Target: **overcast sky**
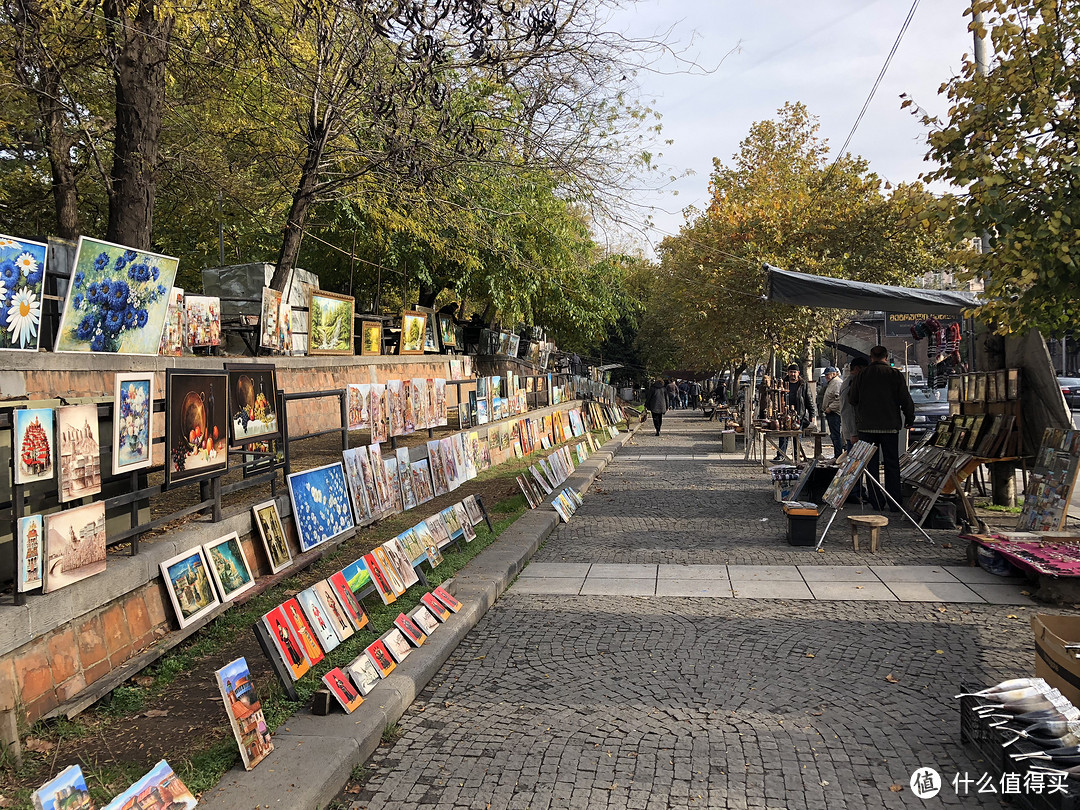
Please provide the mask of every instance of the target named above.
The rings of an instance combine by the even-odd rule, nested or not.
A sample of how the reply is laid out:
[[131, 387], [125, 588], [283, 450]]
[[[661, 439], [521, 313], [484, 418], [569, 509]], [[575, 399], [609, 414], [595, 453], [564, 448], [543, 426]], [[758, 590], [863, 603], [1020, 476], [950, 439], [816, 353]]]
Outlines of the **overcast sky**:
[[[651, 208], [655, 228], [635, 237], [647, 248], [683, 225], [682, 209], [689, 205], [702, 206], [707, 200], [708, 180], [714, 156], [728, 163], [753, 122], [773, 117], [786, 101], [802, 101], [820, 121], [820, 132], [835, 150], [843, 144], [910, 10], [912, 0], [641, 0], [615, 15], [611, 27], [637, 37], [652, 36], [674, 26], [670, 39], [705, 66], [720, 66], [708, 75], [643, 71], [638, 77], [643, 99], [662, 114], [663, 138], [675, 141], [664, 148], [661, 162], [672, 174], [695, 173], [672, 183], [664, 193], [638, 193], [639, 202]], [[900, 93], [908, 93], [923, 108], [942, 117], [947, 111], [946, 99], [938, 94], [939, 86], [960, 70], [962, 55], [972, 53], [972, 39], [963, 13], [969, 0], [922, 0], [881, 84], [848, 149], [869, 159], [871, 170], [893, 182], [914, 180], [929, 167], [923, 161], [926, 131], [909, 110], [900, 110]], [[662, 71], [679, 70], [672, 60], [658, 64]], [[640, 222], [644, 210], [627, 213]]]

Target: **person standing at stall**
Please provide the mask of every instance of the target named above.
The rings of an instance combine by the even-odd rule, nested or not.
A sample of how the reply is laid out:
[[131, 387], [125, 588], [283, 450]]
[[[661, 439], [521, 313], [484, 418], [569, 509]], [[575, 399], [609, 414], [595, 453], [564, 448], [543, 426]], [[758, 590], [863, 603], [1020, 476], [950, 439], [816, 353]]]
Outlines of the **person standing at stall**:
[[[799, 420], [800, 429], [804, 429], [816, 419], [817, 415], [815, 400], [809, 391], [807, 382], [801, 379], [801, 372], [798, 364], [792, 364], [787, 367], [788, 383], [788, 391], [785, 402], [786, 406], [792, 408]], [[780, 462], [784, 460], [788, 445], [788, 437], [780, 437], [778, 445], [779, 451], [773, 459], [774, 462]]]
[[657, 436], [659, 436], [664, 415], [668, 408], [668, 394], [667, 389], [663, 380], [657, 379], [647, 393], [645, 401], [645, 407], [652, 415], [653, 422]]
[[830, 366], [825, 368], [824, 375], [825, 384], [821, 401], [821, 408], [826, 421], [834, 451], [834, 458], [839, 456], [843, 450], [843, 445], [841, 433], [841, 406], [840, 391], [842, 386], [842, 382], [837, 368]]
[[[899, 458], [899, 431], [914, 424], [914, 404], [909, 392], [905, 375], [888, 364], [888, 350], [883, 346], [875, 346], [870, 353], [870, 365], [856, 376], [848, 397], [854, 406], [859, 440], [877, 445], [878, 450], [867, 463], [866, 472], [877, 481], [879, 473], [879, 455], [884, 468], [885, 490], [892, 499], [889, 505], [893, 512], [899, 511], [902, 497]], [[872, 505], [879, 510], [885, 508], [884, 497], [878, 489], [872, 486], [868, 494]]]
[[845, 450], [849, 450], [858, 437], [856, 418], [854, 407], [849, 400], [849, 393], [854, 380], [860, 372], [870, 364], [866, 357], [857, 357], [852, 359], [849, 365], [849, 376], [843, 380], [840, 391], [841, 409], [841, 432]]

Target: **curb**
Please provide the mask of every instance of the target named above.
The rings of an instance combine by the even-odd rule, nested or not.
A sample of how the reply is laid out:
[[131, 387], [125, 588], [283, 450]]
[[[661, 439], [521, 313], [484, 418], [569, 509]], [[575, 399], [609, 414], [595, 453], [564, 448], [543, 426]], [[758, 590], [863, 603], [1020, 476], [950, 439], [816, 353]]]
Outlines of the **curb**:
[[[454, 594], [463, 604], [463, 609], [452, 617], [369, 695], [353, 714], [334, 713], [319, 717], [302, 708], [274, 733], [274, 753], [251, 772], [237, 766], [225, 774], [218, 784], [200, 797], [199, 805], [206, 810], [269, 809], [283, 807], [298, 810], [316, 810], [327, 807], [345, 786], [355, 767], [366, 761], [377, 748], [386, 726], [396, 723], [469, 632], [510, 585], [560, 522], [554, 508], [529, 510], [503, 532], [498, 541], [471, 560], [452, 580]], [[564, 484], [585, 493], [622, 446], [631, 440], [640, 427], [638, 423], [607, 443], [577, 468]]]

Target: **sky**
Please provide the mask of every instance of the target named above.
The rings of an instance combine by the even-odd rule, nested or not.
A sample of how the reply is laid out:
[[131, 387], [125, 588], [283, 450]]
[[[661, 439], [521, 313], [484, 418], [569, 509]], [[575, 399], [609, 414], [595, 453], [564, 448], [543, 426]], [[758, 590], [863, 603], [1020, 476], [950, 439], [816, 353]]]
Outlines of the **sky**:
[[[729, 162], [754, 122], [773, 118], [786, 101], [802, 101], [820, 121], [819, 133], [837, 150], [845, 141], [911, 8], [912, 0], [639, 0], [615, 13], [608, 27], [634, 37], [653, 37], [671, 29], [668, 41], [711, 72], [682, 68], [669, 57], [638, 73], [641, 100], [661, 113], [662, 140], [673, 139], [673, 144], [657, 147], [665, 174], [679, 177], [663, 191], [630, 192], [638, 205], [627, 210], [627, 217], [640, 223], [649, 212], [654, 226], [629, 235], [650, 254], [663, 237], [679, 231], [685, 206], [706, 204], [713, 157]], [[940, 117], [947, 113], [947, 100], [938, 94], [940, 85], [959, 72], [963, 56], [973, 51], [972, 37], [963, 14], [969, 0], [922, 0], [847, 151], [866, 157], [873, 172], [894, 183], [913, 181], [933, 166], [924, 162], [926, 129], [909, 110], [900, 110], [900, 93], [908, 93], [921, 108]]]

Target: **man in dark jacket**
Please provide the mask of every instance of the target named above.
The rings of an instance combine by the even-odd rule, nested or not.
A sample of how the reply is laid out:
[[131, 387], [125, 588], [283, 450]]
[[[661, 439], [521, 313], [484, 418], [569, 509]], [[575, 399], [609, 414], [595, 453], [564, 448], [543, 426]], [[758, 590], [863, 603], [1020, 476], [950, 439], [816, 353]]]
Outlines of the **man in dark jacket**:
[[677, 385], [673, 380], [668, 380], [666, 386], [667, 404], [669, 408], [678, 408], [678, 401], [679, 393]]
[[[888, 365], [888, 350], [882, 346], [875, 346], [870, 353], [870, 365], [861, 371], [853, 381], [849, 393], [849, 400], [855, 412], [859, 440], [877, 445], [878, 449], [867, 464], [866, 471], [873, 479], [879, 480], [879, 454], [884, 467], [885, 489], [894, 501], [889, 504], [892, 511], [898, 511], [902, 496], [899, 460], [899, 431], [914, 424], [914, 406], [904, 374]], [[868, 494], [874, 509], [884, 509], [885, 499], [877, 487], [871, 486]]]
[[[788, 383], [788, 392], [785, 402], [786, 406], [793, 408], [799, 419], [800, 428], [804, 429], [816, 419], [817, 415], [814, 397], [810, 394], [807, 382], [801, 379], [801, 372], [798, 364], [792, 364], [787, 367]], [[783, 462], [788, 446], [788, 437], [783, 437], [779, 440], [778, 447], [779, 451], [772, 461], [776, 462]]]
[[659, 436], [663, 418], [663, 414], [668, 410], [668, 395], [664, 381], [658, 379], [653, 384], [646, 394], [645, 407], [652, 415], [654, 425], [657, 437]]

